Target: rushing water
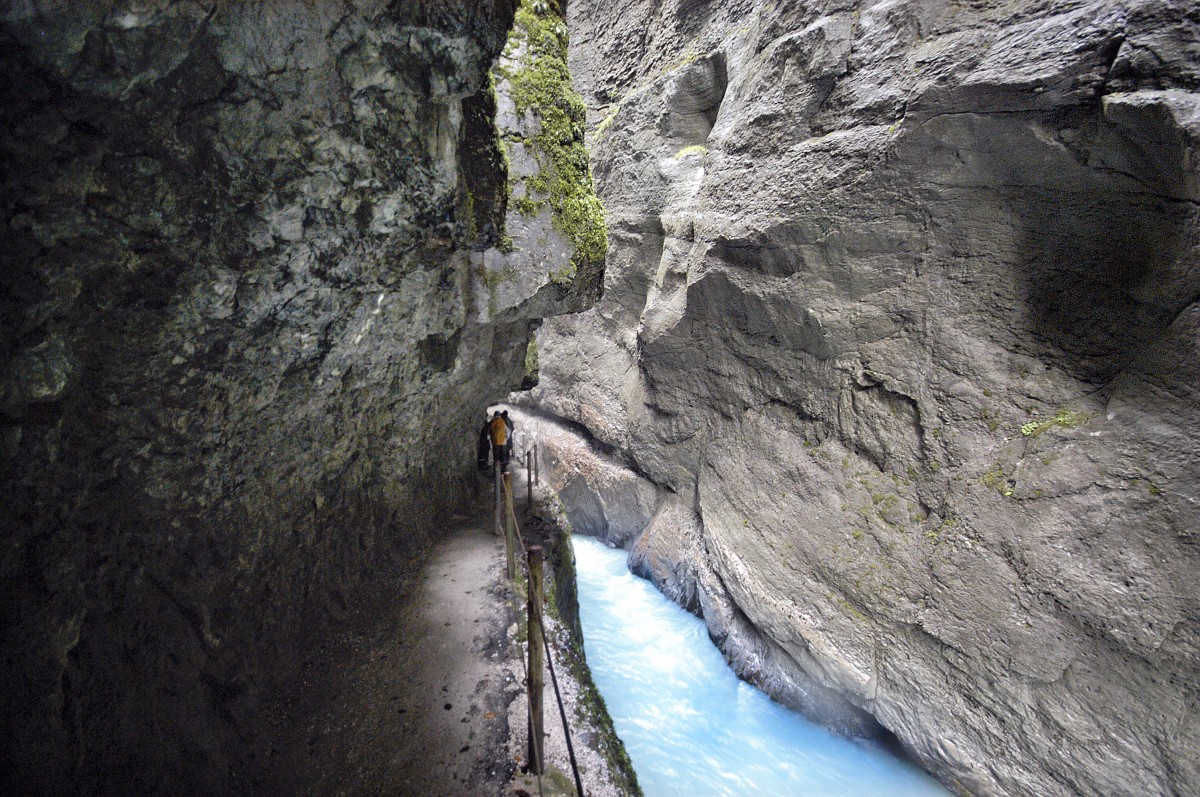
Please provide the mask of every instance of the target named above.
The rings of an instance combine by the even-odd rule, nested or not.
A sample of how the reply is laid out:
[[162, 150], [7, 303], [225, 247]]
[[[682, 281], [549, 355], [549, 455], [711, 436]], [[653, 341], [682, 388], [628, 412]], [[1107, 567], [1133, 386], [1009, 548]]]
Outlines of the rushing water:
[[835, 736], [767, 698], [761, 691], [738, 680], [708, 637], [703, 622], [667, 600], [650, 583], [629, 573], [625, 551], [609, 549], [593, 538], [574, 537], [580, 605], [587, 661], [629, 754], [646, 797], [712, 797], [718, 795], [768, 797], [948, 797], [950, 793], [917, 768], [868, 743]]

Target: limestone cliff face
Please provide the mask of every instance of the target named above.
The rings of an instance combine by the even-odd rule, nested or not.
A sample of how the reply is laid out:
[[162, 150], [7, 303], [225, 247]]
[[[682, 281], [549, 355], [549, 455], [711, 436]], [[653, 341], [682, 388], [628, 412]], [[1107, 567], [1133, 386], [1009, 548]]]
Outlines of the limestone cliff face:
[[543, 314], [583, 308], [596, 289], [600, 264], [577, 260], [571, 273], [525, 275], [520, 262], [498, 265], [515, 285], [498, 302], [484, 259], [505, 241], [507, 178], [489, 73], [514, 21], [513, 0], [360, 3], [6, 3], [2, 19], [3, 290], [0, 296], [0, 432], [3, 475], [2, 550], [4, 792], [61, 794], [85, 786], [101, 793], [249, 793], [235, 778], [246, 757], [271, 753], [259, 713], [262, 690], [289, 676], [299, 635], [335, 617], [363, 585], [422, 549], [438, 512], [463, 503], [473, 463], [473, 432], [489, 401], [522, 383], [529, 334]]
[[1186, 2], [832, 2], [577, 0], [570, 5], [572, 70], [588, 106], [593, 171], [610, 219], [605, 298], [587, 314], [555, 319], [542, 329], [538, 409], [581, 424], [663, 497], [634, 552], [636, 562], [681, 599], [698, 607], [740, 666], [787, 700], [818, 711], [832, 693], [871, 713], [950, 786], [979, 795], [1179, 795], [1200, 790], [1200, 648], [1200, 457], [1200, 13]]

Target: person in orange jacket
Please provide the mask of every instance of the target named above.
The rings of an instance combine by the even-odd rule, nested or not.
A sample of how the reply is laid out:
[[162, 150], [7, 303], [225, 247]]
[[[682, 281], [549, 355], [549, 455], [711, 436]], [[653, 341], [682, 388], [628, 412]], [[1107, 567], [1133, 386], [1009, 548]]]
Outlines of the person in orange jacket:
[[508, 424], [499, 411], [496, 411], [491, 419], [489, 428], [492, 446], [493, 463], [504, 471], [508, 471], [509, 457], [509, 428]]

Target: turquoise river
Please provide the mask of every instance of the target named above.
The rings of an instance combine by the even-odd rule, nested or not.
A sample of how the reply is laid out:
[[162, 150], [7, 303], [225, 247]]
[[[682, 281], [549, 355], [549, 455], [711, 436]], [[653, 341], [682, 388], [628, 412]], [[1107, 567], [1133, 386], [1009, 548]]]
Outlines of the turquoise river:
[[626, 551], [610, 549], [594, 538], [574, 538], [582, 626], [588, 663], [631, 759], [646, 797], [899, 797], [950, 797], [950, 793], [922, 771], [868, 741], [845, 739], [827, 731], [773, 701], [736, 677], [708, 636], [703, 622], [667, 600], [648, 582], [628, 572]]

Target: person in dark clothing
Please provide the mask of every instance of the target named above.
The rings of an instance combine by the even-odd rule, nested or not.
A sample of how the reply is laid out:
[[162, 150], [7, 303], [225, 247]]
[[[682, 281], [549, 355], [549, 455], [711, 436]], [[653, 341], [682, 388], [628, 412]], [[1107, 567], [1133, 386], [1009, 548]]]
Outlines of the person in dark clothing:
[[507, 410], [502, 410], [501, 415], [507, 427], [508, 432], [507, 449], [508, 449], [507, 454], [509, 461], [512, 457], [514, 444], [514, 422], [509, 418], [509, 414]]

